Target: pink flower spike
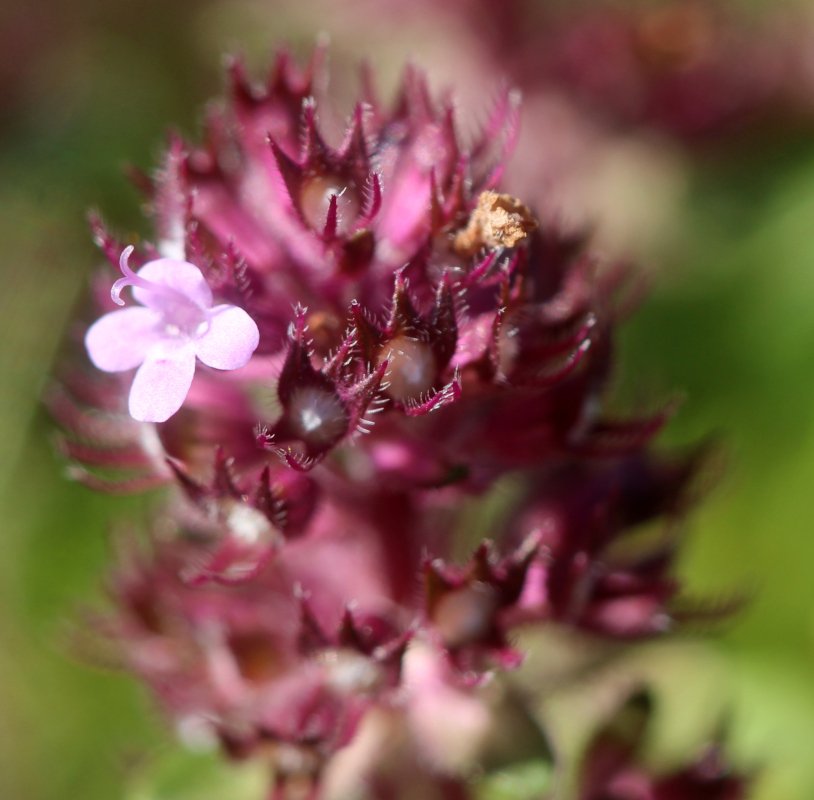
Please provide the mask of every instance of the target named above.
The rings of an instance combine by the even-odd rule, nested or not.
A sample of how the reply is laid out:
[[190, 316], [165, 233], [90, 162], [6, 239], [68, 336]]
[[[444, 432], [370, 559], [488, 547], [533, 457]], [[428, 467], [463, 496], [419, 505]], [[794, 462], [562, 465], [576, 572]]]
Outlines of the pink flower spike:
[[124, 304], [120, 296], [123, 289], [132, 285], [134, 299], [142, 304], [105, 314], [86, 331], [85, 344], [91, 360], [97, 368], [109, 372], [119, 372], [138, 367], [129, 395], [129, 412], [134, 419], [147, 422], [163, 422], [179, 410], [187, 395], [193, 378], [196, 357], [209, 367], [225, 370], [237, 369], [247, 364], [259, 343], [259, 332], [256, 324], [242, 308], [227, 304], [213, 306], [212, 293], [200, 269], [188, 262], [164, 258], [147, 263], [135, 274], [127, 262], [134, 248], [128, 247], [121, 254], [120, 265], [123, 276], [112, 286], [111, 297], [118, 304]]

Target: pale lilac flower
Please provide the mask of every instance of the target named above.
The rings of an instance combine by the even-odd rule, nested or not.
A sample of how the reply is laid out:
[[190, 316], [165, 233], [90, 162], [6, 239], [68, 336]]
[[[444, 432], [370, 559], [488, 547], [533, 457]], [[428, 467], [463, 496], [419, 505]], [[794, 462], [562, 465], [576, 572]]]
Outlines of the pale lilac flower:
[[94, 323], [87, 332], [84, 343], [95, 367], [108, 372], [126, 371], [138, 367], [129, 395], [129, 411], [133, 419], [150, 422], [163, 422], [177, 412], [185, 400], [194, 375], [196, 358], [209, 367], [225, 370], [239, 369], [248, 362], [259, 343], [259, 333], [256, 323], [242, 308], [229, 304], [213, 305], [212, 292], [199, 268], [188, 262], [167, 258], [147, 262], [136, 274], [129, 266], [128, 260], [134, 248], [130, 246], [121, 253], [120, 266], [123, 276], [112, 285], [111, 297], [118, 305], [125, 305], [119, 294], [127, 285], [132, 286], [133, 297], [141, 304], [106, 314]]

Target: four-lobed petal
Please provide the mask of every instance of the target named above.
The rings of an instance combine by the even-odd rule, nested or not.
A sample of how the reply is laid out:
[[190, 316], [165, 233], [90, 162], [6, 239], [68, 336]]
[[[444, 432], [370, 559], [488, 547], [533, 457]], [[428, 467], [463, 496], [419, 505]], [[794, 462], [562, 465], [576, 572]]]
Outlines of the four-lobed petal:
[[[213, 299], [211, 290], [199, 268], [188, 262], [165, 258], [150, 261], [136, 272], [139, 278], [174, 290], [203, 309], [211, 307]], [[133, 297], [144, 306], [163, 308], [164, 298], [138, 286], [133, 286]]]
[[195, 351], [191, 343], [181, 343], [176, 348], [157, 345], [152, 349], [136, 372], [129, 396], [128, 405], [131, 416], [138, 420], [148, 422], [164, 422], [179, 410], [185, 399], [191, 385], [195, 369]]
[[105, 314], [88, 329], [85, 338], [85, 345], [91, 360], [96, 367], [104, 371], [113, 372], [133, 369], [143, 362], [149, 349], [160, 340], [161, 314], [155, 310], [141, 306], [135, 306]]
[[259, 334], [257, 326], [250, 316], [240, 307], [224, 304], [212, 308], [208, 315], [208, 330], [195, 343], [195, 351], [198, 358], [207, 366], [223, 370], [232, 370], [242, 367], [248, 362], [259, 343]]

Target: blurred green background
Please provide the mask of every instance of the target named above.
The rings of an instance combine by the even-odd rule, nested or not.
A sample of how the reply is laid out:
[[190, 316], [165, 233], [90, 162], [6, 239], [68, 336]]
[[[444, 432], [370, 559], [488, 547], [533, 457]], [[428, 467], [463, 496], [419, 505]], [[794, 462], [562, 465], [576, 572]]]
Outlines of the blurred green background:
[[[144, 503], [96, 496], [64, 479], [64, 465], [52, 450], [52, 426], [38, 405], [54, 356], [97, 259], [83, 218], [89, 206], [99, 207], [120, 230], [147, 232], [136, 195], [121, 173], [125, 162], [151, 168], [169, 125], [194, 136], [201, 106], [221, 89], [220, 55], [239, 48], [260, 65], [282, 39], [305, 52], [319, 30], [333, 34], [333, 62], [340, 66], [367, 54], [390, 75], [408, 53], [437, 67], [441, 85], [467, 66], [455, 61], [454, 19], [438, 29], [417, 13], [390, 31], [391, 20], [358, 22], [367, 4], [262, 2], [41, 0], [0, 9], [0, 287], [0, 491], [3, 555], [0, 565], [0, 798], [25, 799], [195, 798], [243, 796], [216, 781], [221, 772], [206, 756], [183, 755], [139, 687], [126, 676], [95, 669], [72, 654], [70, 626], [81, 607], [98, 602], [108, 550], [107, 531], [125, 507], [138, 514]], [[814, 796], [814, 578], [814, 131], [681, 157], [682, 181], [669, 232], [648, 239], [646, 251], [653, 276], [651, 294], [621, 335], [620, 392], [648, 397], [677, 389], [687, 397], [664, 442], [682, 444], [714, 433], [725, 445], [726, 463], [715, 489], [691, 518], [682, 569], [691, 590], [716, 597], [747, 588], [754, 598], [737, 618], [676, 655], [662, 655], [658, 668], [671, 692], [690, 705], [710, 690], [731, 707], [731, 746], [740, 763], [761, 766], [757, 796], [763, 800], [804, 800]], [[464, 19], [459, 20], [462, 48], [469, 47]], [[249, 770], [238, 779], [251, 787], [256, 777]]]

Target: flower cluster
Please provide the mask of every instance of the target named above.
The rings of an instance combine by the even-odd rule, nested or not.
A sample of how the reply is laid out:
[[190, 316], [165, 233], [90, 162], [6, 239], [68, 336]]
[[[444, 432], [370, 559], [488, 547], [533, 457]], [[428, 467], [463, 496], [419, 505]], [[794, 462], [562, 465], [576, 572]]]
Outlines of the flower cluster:
[[[69, 373], [49, 399], [77, 478], [96, 488], [124, 492], [171, 485], [148, 547], [128, 545], [109, 584], [115, 610], [97, 623], [179, 726], [205, 730], [230, 757], [268, 759], [276, 797], [469, 797], [468, 780], [505, 716], [496, 676], [522, 663], [521, 631], [558, 625], [617, 640], [661, 635], [682, 619], [679, 588], [671, 572], [678, 520], [688, 504], [697, 456], [665, 458], [647, 449], [671, 409], [621, 419], [606, 412], [605, 397], [627, 273], [504, 192], [499, 183], [518, 128], [517, 97], [506, 92], [478, 133], [464, 136], [451, 98], [435, 99], [420, 71], [407, 69], [393, 104], [382, 104], [367, 74], [363, 94], [339, 137], [321, 92], [323, 52], [319, 49], [303, 70], [283, 53], [264, 83], [250, 82], [240, 61], [231, 63], [229, 100], [209, 110], [201, 146], [173, 137], [155, 177], [137, 176], [152, 208], [157, 240], [127, 247], [94, 216], [95, 240], [123, 278], [99, 282], [98, 301], [106, 309], [130, 285], [136, 305], [106, 313], [86, 330], [87, 353], [99, 372]], [[470, 509], [510, 483], [518, 498], [483, 528]], [[644, 522], [662, 531], [648, 546], [617, 549]], [[585, 797], [602, 796], [593, 771]], [[463, 540], [475, 551], [467, 562], [457, 556]]]

